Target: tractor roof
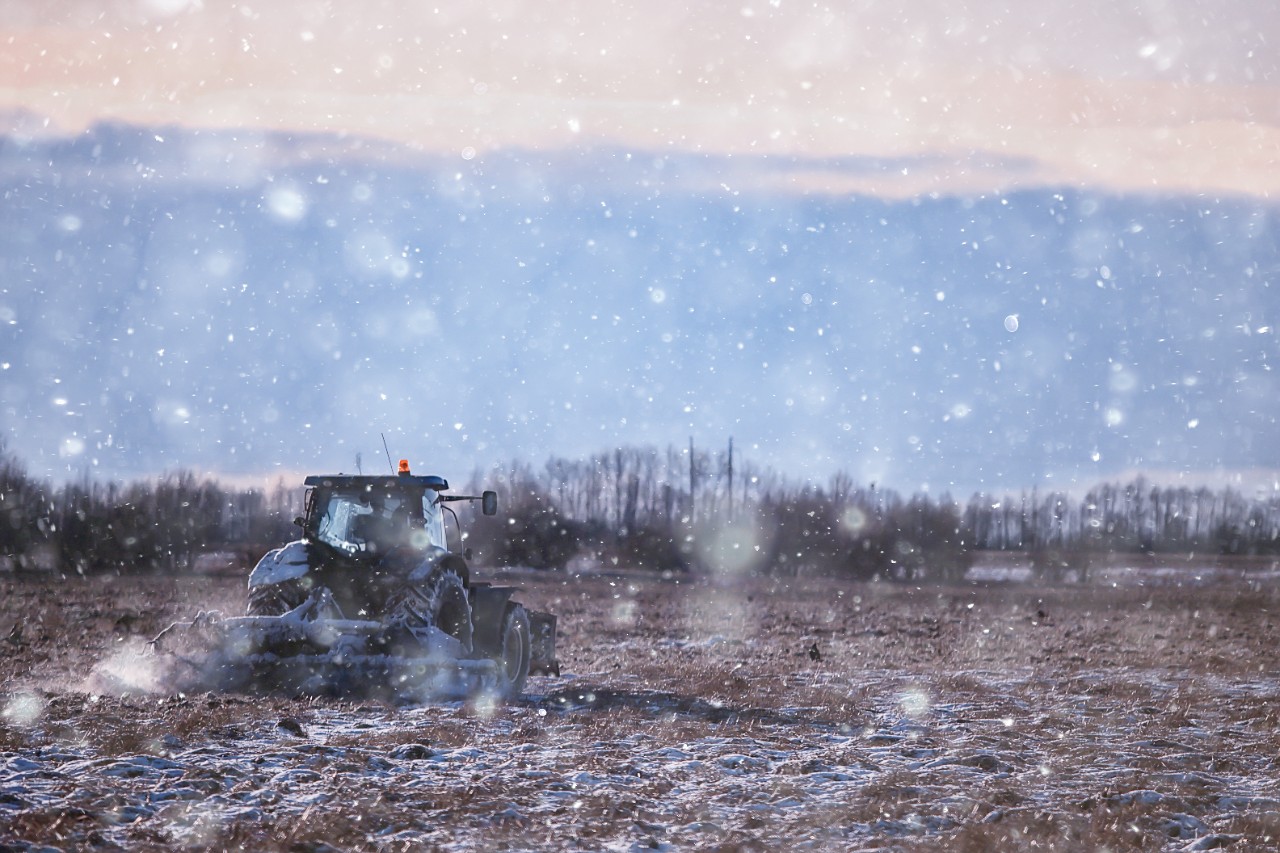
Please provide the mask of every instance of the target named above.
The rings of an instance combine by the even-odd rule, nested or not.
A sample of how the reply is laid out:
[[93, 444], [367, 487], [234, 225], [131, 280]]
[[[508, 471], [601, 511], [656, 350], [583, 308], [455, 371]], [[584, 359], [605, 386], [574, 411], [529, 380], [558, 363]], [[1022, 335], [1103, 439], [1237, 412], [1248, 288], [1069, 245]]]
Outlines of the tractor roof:
[[394, 475], [340, 475], [312, 475], [305, 478], [304, 485], [311, 487], [315, 486], [338, 489], [402, 489], [407, 488], [430, 489], [436, 491], [443, 491], [449, 488], [448, 482], [442, 477], [431, 475], [398, 474]]

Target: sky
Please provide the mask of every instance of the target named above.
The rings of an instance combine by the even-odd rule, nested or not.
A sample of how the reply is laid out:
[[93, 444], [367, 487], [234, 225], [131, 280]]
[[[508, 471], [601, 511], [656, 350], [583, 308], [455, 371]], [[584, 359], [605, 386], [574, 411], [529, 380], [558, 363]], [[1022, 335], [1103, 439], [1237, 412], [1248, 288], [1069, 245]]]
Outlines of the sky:
[[[369, 287], [367, 295], [323, 309], [344, 322], [360, 316], [358, 298], [385, 306], [385, 289], [404, 289], [404, 306], [421, 303], [444, 279], [453, 307], [433, 303], [432, 328], [454, 330], [488, 286], [562, 342], [593, 340], [592, 361], [607, 377], [625, 377], [611, 396], [553, 382], [568, 370], [552, 346], [502, 379], [556, 411], [545, 417], [543, 441], [488, 434], [486, 452], [586, 454], [612, 443], [683, 443], [694, 431], [707, 446], [734, 432], [757, 460], [820, 477], [835, 466], [888, 477], [882, 468], [888, 443], [919, 413], [912, 402], [894, 409], [894, 359], [921, 357], [915, 337], [928, 325], [905, 323], [907, 310], [955, 324], [992, 313], [983, 335], [1003, 341], [1009, 317], [1022, 317], [1019, 342], [1037, 333], [1032, 313], [1044, 309], [1035, 392], [1044, 396], [1037, 418], [1059, 397], [1053, 362], [1075, 344], [1043, 344], [1070, 327], [1076, 296], [1049, 298], [1093, 281], [1155, 315], [1201, 322], [1200, 337], [1262, 329], [1218, 400], [1233, 399], [1214, 442], [1187, 442], [1185, 456], [1166, 453], [1178, 475], [1221, 473], [1224, 455], [1193, 450], [1235, 441], [1251, 454], [1236, 461], [1276, 483], [1280, 467], [1262, 437], [1274, 415], [1235, 392], [1267, 396], [1275, 338], [1271, 277], [1280, 275], [1270, 211], [1280, 196], [1280, 7], [1254, 0], [1078, 0], [1070, 4], [918, 0], [909, 4], [319, 1], [223, 3], [220, 0], [0, 0], [0, 218], [23, 231], [0, 242], [0, 412], [107, 412], [106, 403], [75, 403], [62, 388], [70, 342], [90, 354], [144, 330], [154, 353], [178, 352], [207, 324], [208, 307], [247, 288], [276, 288], [269, 296], [291, 306], [288, 289]], [[868, 349], [853, 338], [814, 345], [813, 361], [793, 346], [755, 355], [732, 401], [702, 400], [703, 421], [613, 404], [656, 386], [659, 370], [634, 357], [661, 311], [769, 306], [732, 334], [767, 336], [794, 309], [841, 319], [831, 307], [873, 304], [897, 331], [881, 363], [856, 364]], [[43, 438], [53, 419], [6, 425], [38, 475], [73, 476], [93, 447], [87, 437], [120, 430], [119, 418]], [[203, 379], [191, 365], [157, 374], [173, 400], [141, 404], [137, 370], [123, 364], [108, 379], [154, 429], [186, 429]], [[723, 375], [706, 355], [729, 338], [692, 313], [665, 385], [697, 399]], [[88, 307], [152, 303], [159, 314], [121, 319], [121, 328], [38, 315], [55, 293]], [[494, 412], [488, 385], [443, 408], [441, 424], [528, 416]], [[595, 284], [636, 291], [626, 310], [641, 319], [609, 340], [593, 325], [628, 313], [595, 311], [620, 297]], [[349, 435], [368, 402], [350, 403], [350, 418], [325, 436], [377, 455], [377, 433]], [[1195, 291], [1181, 306], [1162, 304], [1161, 264], [1179, 263], [1177, 281]], [[944, 468], [903, 470], [901, 488], [951, 485]], [[988, 435], [1035, 436], [1031, 406], [1015, 411], [1027, 422], [984, 425]], [[236, 434], [250, 414], [212, 415], [202, 434]], [[1178, 199], [1109, 218], [1107, 199]], [[1124, 376], [1131, 358], [1120, 349], [1094, 367]], [[344, 156], [382, 164], [366, 176], [336, 168]], [[809, 418], [796, 417], [785, 385], [814, 401]], [[904, 391], [937, 396], [953, 381], [948, 374]], [[851, 412], [875, 404], [879, 439]], [[365, 391], [349, 349], [345, 392]], [[655, 395], [648, 407], [689, 408], [678, 394]], [[817, 412], [843, 435], [822, 440], [813, 430]], [[769, 442], [745, 434], [756, 416], [773, 428]], [[864, 375], [890, 378], [856, 388], [831, 377]], [[278, 345], [293, 350], [315, 342], [300, 331]], [[1096, 393], [1100, 430], [1114, 389]], [[1067, 448], [1095, 471], [1093, 445]], [[1060, 280], [1040, 281], [1052, 252], [1065, 258], [1053, 268]], [[1119, 460], [1111, 474], [1142, 454], [1138, 450], [1101, 457]], [[926, 428], [947, 429], [954, 400]], [[991, 225], [985, 237], [971, 227], [977, 208]], [[991, 288], [956, 298], [960, 280]], [[538, 311], [558, 292], [562, 317]], [[519, 342], [529, 329], [485, 329]], [[341, 248], [342, 269], [315, 260]], [[605, 412], [595, 422], [578, 415], [582, 403]], [[1202, 422], [1179, 409], [1171, 428]], [[589, 447], [560, 439], [592, 430]], [[39, 145], [66, 135], [82, 148]], [[1150, 237], [1157, 249], [1135, 255], [1132, 245]], [[632, 211], [626, 223], [610, 219], [614, 207]], [[763, 403], [744, 408], [743, 396], [757, 393]]]
[[[834, 5], [773, 0], [728, 3], [612, 2], [408, 2], [385, 0], [244, 3], [190, 0], [0, 0], [0, 113], [14, 130], [75, 132], [104, 117], [138, 124], [351, 133], [467, 158], [512, 145], [553, 149], [614, 145], [643, 150], [800, 157], [817, 165], [782, 176], [739, 176], [740, 180], [779, 182], [778, 191], [871, 194], [905, 197], [926, 193], [981, 193], [1038, 185], [1097, 186], [1117, 191], [1273, 195], [1280, 189], [1280, 69], [1280, 7], [1251, 0], [1086, 0], [1065, 4], [925, 0], [904, 4], [863, 1]], [[822, 168], [821, 160], [851, 156], [889, 165], [866, 174]]]

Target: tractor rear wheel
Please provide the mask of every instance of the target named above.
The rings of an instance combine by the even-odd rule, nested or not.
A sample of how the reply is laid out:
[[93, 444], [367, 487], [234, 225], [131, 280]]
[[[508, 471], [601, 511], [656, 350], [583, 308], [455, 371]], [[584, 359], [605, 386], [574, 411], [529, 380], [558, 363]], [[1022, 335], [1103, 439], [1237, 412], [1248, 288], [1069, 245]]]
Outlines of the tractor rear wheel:
[[532, 649], [530, 624], [527, 612], [521, 604], [509, 603], [505, 610], [499, 633], [500, 646], [494, 659], [497, 665], [497, 692], [505, 699], [512, 699], [521, 696], [529, 673]]

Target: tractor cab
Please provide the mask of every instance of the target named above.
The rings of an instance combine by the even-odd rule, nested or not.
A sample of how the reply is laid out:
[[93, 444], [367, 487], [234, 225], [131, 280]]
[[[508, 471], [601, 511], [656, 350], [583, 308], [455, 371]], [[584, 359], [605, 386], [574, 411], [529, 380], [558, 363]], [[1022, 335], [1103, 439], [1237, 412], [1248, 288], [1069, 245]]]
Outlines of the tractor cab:
[[484, 515], [496, 514], [496, 493], [487, 490], [481, 496], [445, 495], [450, 486], [444, 477], [412, 475], [406, 460], [401, 460], [399, 474], [390, 476], [344, 475], [308, 476], [303, 483], [308, 487], [305, 518], [299, 519], [308, 540], [324, 544], [348, 557], [377, 559], [393, 550], [405, 548], [418, 553], [434, 549], [449, 551], [444, 514], [453, 510], [445, 505], [450, 502], [480, 500]]
[[413, 476], [381, 477], [340, 475], [308, 477], [305, 482], [309, 489], [303, 526], [309, 539], [325, 544], [350, 557], [378, 557], [395, 548], [407, 547], [419, 552], [434, 547], [448, 551], [442, 508], [441, 492], [449, 486], [442, 478]]

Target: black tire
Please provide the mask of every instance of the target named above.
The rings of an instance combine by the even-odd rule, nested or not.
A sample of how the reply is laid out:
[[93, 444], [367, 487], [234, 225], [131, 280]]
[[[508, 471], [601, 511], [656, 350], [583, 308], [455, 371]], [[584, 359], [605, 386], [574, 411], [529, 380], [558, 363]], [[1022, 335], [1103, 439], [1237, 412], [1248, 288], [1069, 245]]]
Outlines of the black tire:
[[409, 584], [390, 597], [387, 604], [387, 615], [385, 623], [410, 630], [435, 627], [459, 641], [466, 652], [470, 653], [473, 643], [472, 610], [464, 581], [455, 568], [442, 567], [430, 575], [425, 582]]
[[532, 648], [530, 624], [526, 610], [522, 605], [509, 603], [505, 610], [499, 632], [499, 648], [493, 658], [497, 664], [497, 693], [504, 699], [513, 699], [521, 696], [529, 674]]
[[250, 590], [247, 611], [248, 616], [279, 616], [292, 610], [307, 600], [308, 592], [298, 578], [279, 583], [261, 586]]

